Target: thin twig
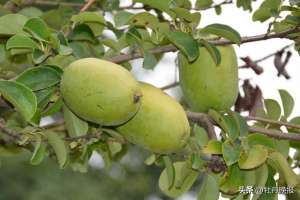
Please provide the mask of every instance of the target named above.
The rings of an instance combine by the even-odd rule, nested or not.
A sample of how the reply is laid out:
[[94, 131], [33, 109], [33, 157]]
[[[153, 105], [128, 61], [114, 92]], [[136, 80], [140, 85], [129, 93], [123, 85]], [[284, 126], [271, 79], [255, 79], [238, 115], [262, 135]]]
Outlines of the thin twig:
[[58, 5], [64, 6], [77, 8], [81, 8], [84, 4], [80, 3], [68, 2], [52, 1], [51, 1], [38, 0], [34, 2], [35, 5], [48, 6], [60, 6]]
[[88, 0], [81, 9], [80, 12], [83, 12], [89, 9], [96, 1], [97, 0]]
[[160, 88], [160, 89], [165, 90], [175, 87], [179, 85], [179, 82], [173, 82], [173, 83], [166, 85]]
[[250, 116], [246, 116], [245, 119], [249, 121], [253, 120], [254, 121], [258, 121], [267, 123], [272, 124], [274, 124], [287, 127], [292, 128], [299, 129], [300, 131], [300, 125], [294, 124], [289, 123], [285, 122], [278, 121], [264, 118], [260, 117]]
[[[254, 36], [246, 37], [242, 37], [241, 42], [241, 44], [271, 39], [278, 38], [286, 38], [289, 34], [294, 33], [300, 31], [298, 27], [296, 28], [278, 33], [273, 33], [268, 35], [262, 34]], [[135, 52], [137, 53], [129, 54], [122, 54], [106, 59], [112, 62], [119, 63], [143, 57], [143, 54], [139, 52]], [[149, 50], [150, 53], [155, 54], [161, 53], [174, 52], [178, 50], [176, 46], [169, 44], [171, 45], [167, 45], [154, 48]], [[208, 41], [212, 44], [217, 45], [226, 45], [233, 44], [235, 43], [231, 41], [226, 39], [222, 39], [218, 40], [214, 40]]]
[[[251, 127], [249, 126], [248, 128], [249, 132], [263, 134], [274, 138], [283, 140], [300, 141], [300, 134], [297, 134], [287, 133], [277, 130], [272, 130], [264, 128], [255, 127]], [[196, 122], [197, 121], [203, 121], [203, 123], [207, 123], [207, 119], [211, 124], [215, 125], [216, 123], [206, 114], [187, 111], [186, 113], [189, 120]], [[206, 118], [206, 121], [203, 120]], [[292, 126], [294, 126], [293, 124]]]

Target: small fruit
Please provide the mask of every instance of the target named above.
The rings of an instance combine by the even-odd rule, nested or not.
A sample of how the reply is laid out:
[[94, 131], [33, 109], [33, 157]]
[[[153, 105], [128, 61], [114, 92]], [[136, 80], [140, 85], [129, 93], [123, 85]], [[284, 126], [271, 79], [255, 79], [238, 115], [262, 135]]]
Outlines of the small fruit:
[[218, 49], [221, 55], [221, 63], [217, 66], [214, 62], [209, 53], [204, 47], [200, 47], [200, 55], [194, 63], [189, 63], [187, 59], [183, 55], [179, 54], [179, 68], [180, 84], [185, 98], [188, 104], [193, 111], [206, 112], [210, 109], [219, 110], [219, 111], [228, 109], [235, 103], [238, 93], [238, 72], [237, 59], [233, 46], [219, 46]]
[[65, 69], [61, 83], [61, 92], [66, 105], [76, 114], [83, 119], [106, 126], [111, 125], [119, 125], [127, 121], [138, 111], [140, 104], [141, 91], [138, 83], [130, 73], [122, 67], [116, 64], [104, 60], [93, 58], [83, 58], [72, 63]]
[[185, 112], [179, 103], [159, 89], [149, 84], [141, 83], [142, 94], [143, 94], [141, 101], [141, 106], [137, 114], [125, 124], [116, 129], [129, 141], [153, 152], [158, 153], [170, 153], [180, 151], [185, 145], [190, 133], [190, 127]]

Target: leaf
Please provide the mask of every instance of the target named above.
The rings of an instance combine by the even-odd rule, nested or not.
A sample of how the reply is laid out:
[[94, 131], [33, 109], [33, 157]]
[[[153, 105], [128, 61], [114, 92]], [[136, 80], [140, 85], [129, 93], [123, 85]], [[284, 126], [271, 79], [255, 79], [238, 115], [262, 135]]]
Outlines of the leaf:
[[197, 144], [201, 147], [203, 147], [207, 144], [209, 139], [207, 133], [204, 128], [201, 127], [196, 124], [194, 124], [192, 131], [195, 136]]
[[267, 114], [270, 119], [277, 120], [279, 119], [281, 114], [281, 110], [280, 106], [278, 102], [272, 99], [265, 99], [264, 102], [266, 108]]
[[148, 27], [152, 29], [156, 29], [158, 24], [159, 24], [159, 21], [156, 16], [155, 16], [150, 13], [146, 12], [142, 12], [137, 14], [132, 17], [131, 18], [129, 22], [130, 25], [140, 27]]
[[1, 16], [0, 19], [0, 36], [9, 36], [17, 34], [21, 34], [23, 35], [25, 34], [23, 30], [22, 30], [24, 25], [27, 21], [28, 19], [26, 16], [18, 14], [6, 14], [8, 15]]
[[278, 173], [279, 171], [280, 178], [283, 178], [288, 186], [293, 187], [294, 187], [300, 184], [300, 180], [299, 178], [291, 168], [288, 162], [284, 156], [281, 153], [277, 152], [272, 152], [268, 157], [268, 162]]
[[39, 8], [33, 7], [26, 7], [22, 9], [18, 12], [18, 13], [28, 17], [31, 18], [39, 17], [43, 15], [43, 10], [42, 12]]
[[204, 176], [203, 181], [202, 181], [200, 189], [198, 193], [197, 199], [200, 200], [218, 200], [219, 198], [219, 186], [218, 182], [214, 176], [208, 173], [207, 172]]
[[54, 151], [56, 155], [58, 163], [60, 167], [60, 168], [64, 168], [68, 160], [68, 149], [66, 144], [65, 143], [65, 142], [58, 133], [48, 130], [44, 132], [49, 144], [50, 144]]
[[51, 97], [55, 92], [56, 87], [48, 87], [50, 88], [46, 88], [42, 90], [40, 90], [35, 92], [37, 99], [37, 104], [39, 109], [42, 110], [44, 109], [49, 102]]
[[186, 56], [187, 56], [188, 61], [191, 62], [198, 58], [199, 54], [199, 49], [197, 41], [195, 40], [189, 35], [185, 33], [177, 31], [172, 31], [174, 32], [170, 32], [165, 36]]
[[241, 42], [241, 37], [239, 33], [234, 29], [227, 25], [221, 24], [211, 24], [201, 29], [201, 33], [208, 33], [216, 35], [222, 37], [231, 41], [237, 44], [240, 44]]
[[259, 9], [258, 9], [254, 12], [253, 17], [252, 16], [253, 21], [258, 21], [263, 22], [270, 18], [270, 17], [275, 16], [279, 14], [279, 8], [282, 2], [280, 1], [282, 0], [266, 0], [260, 5]]
[[46, 60], [50, 55], [38, 49], [34, 49], [32, 56], [32, 57], [34, 64], [40, 64]]
[[46, 155], [46, 146], [42, 141], [42, 139], [40, 135], [36, 135], [35, 137], [36, 139], [34, 152], [33, 152], [30, 162], [33, 165], [37, 165], [41, 163]]
[[31, 38], [26, 36], [20, 35], [15, 35], [11, 37], [10, 37], [7, 42], [6, 45], [6, 49], [8, 50], [14, 48], [25, 48], [34, 49], [38, 49], [39, 47], [36, 42], [31, 39], [29, 39]]
[[173, 198], [177, 197], [187, 192], [191, 187], [196, 180], [199, 174], [199, 172], [191, 169], [188, 162], [186, 161], [184, 162], [176, 162], [174, 163], [175, 173], [175, 183], [172, 188], [168, 188], [169, 184], [168, 180], [167, 171], [166, 169], [163, 170], [159, 178], [159, 186], [163, 193]]
[[168, 187], [169, 189], [172, 188], [173, 184], [174, 186], [175, 178], [175, 169], [171, 159], [169, 159], [171, 158], [167, 156], [163, 156], [164, 166], [165, 164], [167, 174], [168, 182]]
[[[269, 173], [269, 172], [268, 168], [266, 164], [264, 164], [255, 170], [255, 174], [256, 180], [254, 186], [257, 188], [261, 188], [265, 187], [266, 184], [268, 179]], [[253, 196], [251, 200], [257, 200], [260, 196], [260, 194], [253, 194]]]
[[154, 154], [151, 155], [145, 159], [144, 164], [148, 165], [149, 166], [155, 163], [156, 159], [156, 155]]
[[143, 67], [145, 69], [152, 69], [152, 71], [155, 67], [157, 63], [157, 61], [156, 57], [147, 50], [144, 50], [144, 54]]
[[14, 81], [2, 80], [0, 80], [0, 94], [13, 105], [26, 121], [30, 121], [30, 120], [34, 115], [37, 109], [37, 101], [36, 97], [32, 91], [29, 88], [22, 84]]
[[104, 28], [105, 24], [105, 20], [104, 17], [97, 12], [82, 12], [80, 13], [72, 16], [71, 21], [75, 23], [76, 24], [84, 24], [88, 26], [92, 31], [94, 35], [95, 36], [99, 36], [102, 32]]
[[60, 111], [61, 107], [63, 106], [63, 102], [62, 98], [58, 98], [58, 99], [43, 112], [42, 111], [42, 116], [49, 116], [54, 114]]
[[222, 142], [215, 140], [210, 140], [207, 145], [205, 145], [203, 149], [203, 153], [208, 154], [222, 154]]
[[63, 107], [63, 111], [64, 115], [65, 125], [68, 131], [69, 136], [74, 137], [82, 136], [83, 135], [87, 134], [88, 130], [88, 123], [79, 118], [65, 105]]
[[206, 48], [214, 62], [215, 62], [216, 65], [219, 65], [221, 62], [221, 55], [219, 50], [212, 44], [211, 44], [205, 40], [201, 40], [200, 43]]
[[209, 8], [213, 3], [213, 1], [211, 0], [197, 0], [195, 6], [196, 4], [196, 8], [199, 9], [204, 9], [202, 10]]
[[25, 71], [18, 76], [17, 75], [16, 81], [25, 85], [34, 91], [35, 91], [47, 88], [57, 84], [60, 80], [61, 79], [61, 75], [55, 70], [49, 67], [37, 67], [33, 68], [30, 68]]
[[49, 41], [50, 39], [51, 34], [49, 29], [46, 23], [40, 18], [32, 18], [28, 20], [24, 26], [24, 28], [23, 29], [29, 33], [35, 38], [38, 40], [43, 41]]
[[249, 146], [261, 145], [270, 149], [275, 149], [275, 146], [274, 139], [271, 138], [267, 136], [261, 134], [255, 133], [248, 135], [247, 141]]
[[253, 145], [248, 151], [244, 152], [242, 151], [239, 158], [238, 163], [240, 168], [243, 169], [252, 169], [257, 167], [263, 164], [266, 160], [268, 156], [268, 151], [264, 146], [260, 145]]
[[134, 14], [126, 11], [121, 11], [117, 12], [114, 16], [114, 20], [116, 27], [119, 27], [124, 25], [128, 23], [131, 17], [135, 15]]
[[240, 145], [232, 143], [230, 140], [226, 140], [222, 145], [222, 151], [223, 157], [225, 161], [227, 166], [229, 166], [235, 163], [239, 160], [240, 150]]
[[290, 93], [285, 90], [281, 89], [280, 91], [279, 89], [279, 92], [281, 99], [282, 104], [284, 112], [284, 117], [287, 118], [290, 116], [293, 110], [294, 106], [295, 103], [293, 98], [290, 94]]
[[156, 0], [133, 0], [133, 2], [137, 2], [142, 3], [145, 5], [148, 5], [149, 7], [157, 9], [163, 12], [165, 12], [171, 16], [172, 17], [174, 17], [174, 14], [170, 9], [171, 0], [164, 0], [160, 1]]

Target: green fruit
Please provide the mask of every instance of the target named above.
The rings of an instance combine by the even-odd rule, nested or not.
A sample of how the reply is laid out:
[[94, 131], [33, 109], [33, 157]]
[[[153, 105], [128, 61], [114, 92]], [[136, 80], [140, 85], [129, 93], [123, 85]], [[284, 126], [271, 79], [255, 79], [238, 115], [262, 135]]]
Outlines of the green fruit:
[[219, 46], [218, 49], [221, 55], [221, 63], [217, 66], [214, 62], [209, 53], [204, 47], [200, 47], [200, 55], [194, 63], [189, 63], [187, 59], [183, 55], [179, 54], [179, 69], [180, 83], [185, 99], [192, 110], [200, 112], [206, 112], [210, 109], [219, 110], [219, 111], [228, 109], [235, 103], [238, 93], [238, 73], [237, 58], [233, 46]]
[[129, 120], [138, 110], [140, 106], [140, 101], [141, 91], [138, 83], [128, 71], [122, 67], [116, 64], [107, 61], [94, 58], [83, 58], [72, 63], [65, 69], [61, 83], [61, 91], [64, 101], [71, 110], [80, 117], [86, 120], [106, 126], [111, 125], [119, 125]]
[[180, 151], [185, 145], [190, 133], [190, 127], [185, 112], [179, 103], [159, 89], [151, 85], [145, 83], [141, 83], [142, 93], [141, 106], [137, 114], [129, 121], [116, 129], [129, 141], [153, 152], [160, 153], [170, 153]]

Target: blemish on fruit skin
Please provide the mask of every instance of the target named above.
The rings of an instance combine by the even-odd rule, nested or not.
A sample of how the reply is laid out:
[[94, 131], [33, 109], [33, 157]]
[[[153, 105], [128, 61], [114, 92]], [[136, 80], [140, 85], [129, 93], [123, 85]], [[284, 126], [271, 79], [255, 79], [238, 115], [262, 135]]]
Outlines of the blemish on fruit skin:
[[135, 104], [139, 102], [142, 96], [143, 95], [137, 94], [135, 94], [133, 99], [135, 99], [133, 101]]
[[102, 110], [104, 110], [104, 109], [101, 105], [97, 104], [96, 106]]

